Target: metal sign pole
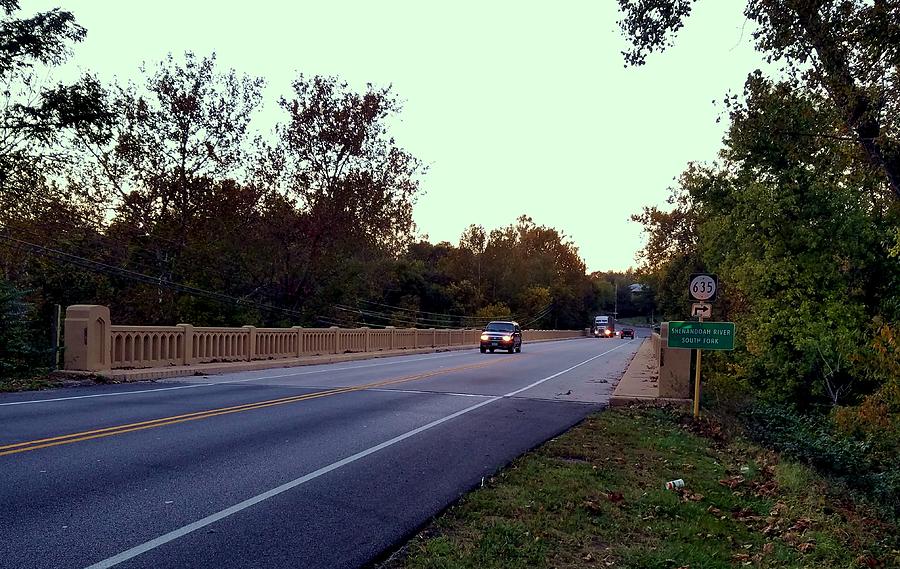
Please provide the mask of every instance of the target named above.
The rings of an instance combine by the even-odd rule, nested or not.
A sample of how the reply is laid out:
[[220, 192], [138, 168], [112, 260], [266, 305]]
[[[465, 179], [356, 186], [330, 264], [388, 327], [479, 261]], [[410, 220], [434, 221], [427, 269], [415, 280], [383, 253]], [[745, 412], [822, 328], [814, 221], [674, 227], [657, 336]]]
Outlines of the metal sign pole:
[[[701, 389], [700, 385], [701, 371], [701, 358], [702, 350], [698, 348], [696, 352], [695, 379], [693, 410], [693, 418], [699, 418], [700, 400], [700, 395]], [[699, 315], [699, 322], [703, 323], [703, 316]]]

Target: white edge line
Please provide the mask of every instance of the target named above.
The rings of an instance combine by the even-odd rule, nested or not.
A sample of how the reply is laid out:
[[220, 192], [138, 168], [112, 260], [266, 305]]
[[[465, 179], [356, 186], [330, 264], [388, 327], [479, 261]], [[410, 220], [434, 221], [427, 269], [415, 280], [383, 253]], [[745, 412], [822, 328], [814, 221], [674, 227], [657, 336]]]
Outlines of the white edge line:
[[405, 440], [425, 431], [502, 399], [512, 397], [536, 386], [560, 376], [629, 344], [629, 342], [583, 361], [568, 368], [504, 395], [495, 396], [402, 434], [369, 448], [349, 456], [246, 500], [146, 542], [89, 566], [85, 569], [103, 569], [115, 566], [200, 529], [319, 477]]
[[[465, 354], [461, 353], [435, 355], [431, 357], [411, 359], [400, 361], [383, 362], [332, 369], [324, 369], [268, 376], [262, 376], [228, 381], [199, 383], [188, 385], [151, 389], [116, 392], [35, 400], [16, 401], [0, 403], [0, 407], [53, 402], [81, 399], [129, 395], [183, 389], [221, 385], [227, 385], [267, 379], [271, 379], [331, 372], [349, 371], [351, 370], [421, 361], [456, 356]], [[331, 365], [329, 364], [315, 364], [319, 365]]]

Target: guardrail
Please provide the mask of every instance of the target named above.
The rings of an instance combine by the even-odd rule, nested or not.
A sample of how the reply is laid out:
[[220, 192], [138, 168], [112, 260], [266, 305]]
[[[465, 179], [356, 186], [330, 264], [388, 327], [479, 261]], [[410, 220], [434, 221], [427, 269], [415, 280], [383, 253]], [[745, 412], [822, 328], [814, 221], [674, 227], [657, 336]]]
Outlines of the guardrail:
[[[286, 359], [317, 355], [460, 346], [474, 346], [478, 344], [481, 331], [476, 329], [354, 328], [260, 328], [245, 326], [239, 328], [219, 327], [196, 327], [190, 324], [179, 324], [175, 326], [146, 326], [112, 325], [108, 307], [95, 305], [73, 305], [66, 310], [65, 331], [65, 369], [87, 371], [175, 366], [203, 363]], [[523, 342], [580, 337], [585, 335], [584, 330], [524, 330]]]

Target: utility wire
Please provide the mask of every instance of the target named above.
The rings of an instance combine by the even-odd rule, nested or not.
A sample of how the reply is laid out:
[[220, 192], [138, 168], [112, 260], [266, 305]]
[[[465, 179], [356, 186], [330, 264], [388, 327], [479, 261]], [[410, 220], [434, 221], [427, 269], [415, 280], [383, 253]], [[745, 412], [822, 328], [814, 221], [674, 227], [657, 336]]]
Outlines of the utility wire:
[[[107, 274], [134, 281], [159, 286], [184, 293], [208, 298], [221, 302], [254, 307], [270, 311], [279, 312], [302, 318], [302, 313], [294, 310], [230, 296], [226, 294], [203, 289], [134, 271], [113, 266], [13, 237], [0, 232], [0, 239], [28, 250], [39, 255], [78, 266], [93, 272]], [[0, 229], [7, 229], [0, 225]]]
[[[373, 301], [364, 300], [360, 299], [358, 302], [389, 308], [395, 310], [415, 313], [442, 316], [449, 316], [446, 314], [417, 310], [385, 304]], [[484, 321], [506, 318], [506, 316], [497, 316], [483, 317], [459, 315], [449, 315], [458, 318], [471, 320]]]
[[[510, 318], [516, 321], [518, 318], [514, 316], [499, 316], [483, 317], [459, 315], [451, 315], [440, 313], [410, 309], [402, 307], [394, 306], [382, 303], [360, 299], [358, 302], [389, 308], [399, 311], [403, 311], [418, 314], [426, 314], [447, 317], [452, 319], [456, 318], [468, 320], [473, 320], [477, 322], [486, 322], [494, 320]], [[544, 313], [552, 309], [552, 302], [543, 306], [538, 312]], [[420, 320], [440, 322], [441, 320], [426, 318], [416, 318]]]
[[[118, 267], [13, 237], [0, 233], [0, 238], [15, 246], [29, 250], [34, 253], [83, 268], [96, 273], [101, 273], [170, 289], [179, 292], [212, 299], [220, 302], [254, 307], [270, 311], [280, 312], [294, 316], [303, 316], [298, 311], [237, 297], [184, 284], [132, 270]], [[445, 314], [427, 311], [419, 311], [372, 301], [360, 300], [364, 303], [416, 314], [404, 318], [383, 312], [354, 308], [344, 305], [333, 305], [337, 310], [353, 313], [365, 317], [431, 328], [452, 329], [456, 327], [446, 322], [458, 319], [462, 327], [478, 327], [480, 323], [505, 317], [481, 317]], [[522, 326], [526, 326], [543, 318], [552, 308], [551, 302], [536, 316]], [[421, 317], [417, 314], [429, 314], [444, 317], [440, 319]], [[356, 321], [357, 325], [387, 326], [380, 324]], [[35, 237], [42, 237], [32, 231], [23, 230]], [[0, 224], [0, 229], [7, 230], [4, 226]], [[473, 320], [467, 325], [464, 320]]]
[[453, 329], [455, 326], [444, 324], [423, 324], [418, 321], [394, 317], [394, 316], [371, 312], [359, 309], [355, 309], [338, 305], [334, 307], [341, 311], [357, 314], [364, 317], [369, 317], [387, 321], [390, 322], [397, 322], [412, 325], [415, 327], [422, 327], [448, 329]]
[[524, 328], [540, 320], [550, 314], [553, 308], [552, 303], [542, 312], [537, 316], [533, 318], [527, 322], [521, 325], [523, 329]]
[[[124, 259], [101, 247], [100, 254], [100, 260], [107, 264], [117, 263], [123, 266], [128, 265], [132, 266], [138, 272], [142, 272], [146, 274], [159, 272], [160, 267], [152, 264], [152, 261], [141, 260], [140, 258]], [[39, 240], [45, 239], [49, 236], [40, 234], [31, 229], [22, 227], [16, 227], [15, 231], [29, 235], [33, 238]], [[219, 269], [209, 272], [209, 267], [205, 267], [205, 270], [220, 278], [223, 282], [229, 280], [230, 274]], [[88, 239], [95, 238], [101, 241], [102, 244], [107, 244], [110, 240], [109, 236], [98, 232], [93, 235], [87, 237]], [[141, 238], [146, 238], [152, 241], [158, 239], [150, 235], [142, 235]], [[138, 249], [142, 253], [150, 253], [153, 251], [146, 249]], [[163, 238], [164, 241], [175, 243], [173, 241]], [[55, 241], [58, 243], [63, 239], [59, 238]], [[0, 228], [4, 228], [1, 223]]]
[[379, 311], [372, 311], [357, 307], [356, 308], [346, 305], [339, 304], [333, 306], [340, 310], [349, 311], [372, 317], [391, 320], [402, 321], [409, 323], [413, 323], [437, 327], [454, 327], [447, 322], [453, 322], [456, 317], [449, 317], [442, 319], [424, 318], [420, 318], [403, 314], [397, 315]]

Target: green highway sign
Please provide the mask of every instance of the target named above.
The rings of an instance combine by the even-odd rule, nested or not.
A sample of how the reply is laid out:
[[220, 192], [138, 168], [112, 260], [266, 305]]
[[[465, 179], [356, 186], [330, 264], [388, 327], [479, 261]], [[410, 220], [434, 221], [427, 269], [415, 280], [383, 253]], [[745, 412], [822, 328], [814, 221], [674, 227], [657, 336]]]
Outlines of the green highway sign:
[[711, 350], [734, 350], [734, 344], [735, 324], [730, 322], [710, 322], [677, 321], [668, 323], [668, 336], [667, 347], [674, 348]]

